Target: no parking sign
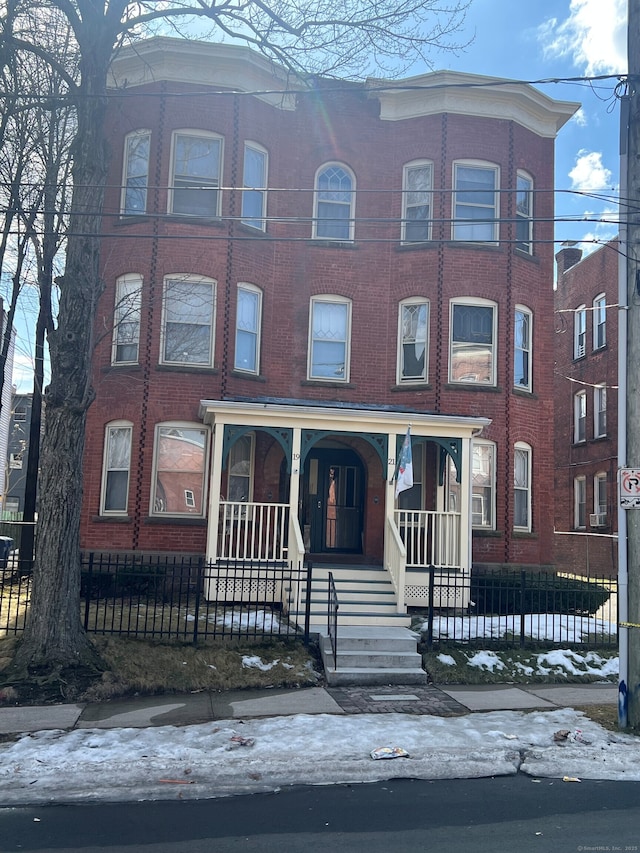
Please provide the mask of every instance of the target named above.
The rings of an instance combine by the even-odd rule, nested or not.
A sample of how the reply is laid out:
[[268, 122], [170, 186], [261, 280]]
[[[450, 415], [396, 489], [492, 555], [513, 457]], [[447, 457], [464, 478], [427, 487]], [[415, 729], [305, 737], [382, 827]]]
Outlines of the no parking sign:
[[620, 472], [620, 506], [625, 509], [640, 508], [640, 469], [622, 468]]

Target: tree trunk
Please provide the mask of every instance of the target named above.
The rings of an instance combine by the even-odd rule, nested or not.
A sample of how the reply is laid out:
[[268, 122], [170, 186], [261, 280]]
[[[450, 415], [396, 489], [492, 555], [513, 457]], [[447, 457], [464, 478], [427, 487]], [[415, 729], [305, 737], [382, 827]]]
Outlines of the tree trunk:
[[61, 286], [58, 328], [48, 336], [51, 358], [51, 383], [45, 393], [46, 415], [42, 448], [37, 543], [33, 572], [33, 590], [27, 625], [12, 667], [12, 683], [41, 674], [48, 684], [58, 680], [61, 692], [81, 671], [95, 676], [100, 664], [80, 622], [80, 516], [82, 499], [83, 459], [86, 412], [92, 400], [91, 369], [95, 309], [102, 288], [99, 265], [99, 234], [107, 164], [104, 130], [106, 80], [114, 37], [98, 14], [95, 21], [83, 24], [81, 79], [76, 98], [77, 130], [73, 150], [73, 190], [65, 269]]

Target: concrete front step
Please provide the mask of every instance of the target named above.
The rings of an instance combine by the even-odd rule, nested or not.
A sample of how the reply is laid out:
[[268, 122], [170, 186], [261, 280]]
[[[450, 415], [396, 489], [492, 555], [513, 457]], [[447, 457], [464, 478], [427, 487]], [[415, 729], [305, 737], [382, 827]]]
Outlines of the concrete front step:
[[[338, 612], [338, 623], [340, 631], [349, 626], [359, 626], [374, 629], [379, 626], [396, 626], [408, 628], [412, 620], [408, 615], [390, 611], [380, 612], [354, 612], [341, 609]], [[312, 629], [327, 630], [327, 613], [326, 609], [319, 611], [312, 610], [310, 616], [310, 624]], [[304, 619], [304, 614], [301, 613], [299, 621]], [[292, 614], [294, 619], [296, 614]]]
[[386, 684], [427, 684], [427, 676], [421, 665], [421, 657], [417, 650], [417, 637], [406, 628], [392, 627], [339, 627], [337, 638], [337, 660], [335, 665], [329, 636], [321, 635], [320, 648], [328, 685], [348, 684], [379, 685]]

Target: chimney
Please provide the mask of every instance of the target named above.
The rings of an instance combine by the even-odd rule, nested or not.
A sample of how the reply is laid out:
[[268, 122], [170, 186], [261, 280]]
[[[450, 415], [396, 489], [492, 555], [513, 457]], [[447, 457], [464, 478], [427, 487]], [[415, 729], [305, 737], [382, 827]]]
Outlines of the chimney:
[[575, 241], [567, 241], [562, 244], [562, 248], [555, 256], [557, 267], [557, 277], [558, 282], [566, 272], [568, 270], [580, 261], [582, 257], [582, 249], [576, 248], [577, 244]]

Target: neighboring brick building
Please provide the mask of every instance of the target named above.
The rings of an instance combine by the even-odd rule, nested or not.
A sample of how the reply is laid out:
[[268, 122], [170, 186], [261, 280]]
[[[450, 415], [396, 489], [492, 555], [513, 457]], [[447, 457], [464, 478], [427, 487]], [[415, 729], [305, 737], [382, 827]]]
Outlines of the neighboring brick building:
[[[361, 554], [402, 577], [396, 534], [405, 541], [407, 570], [428, 564], [465, 570], [475, 565], [551, 566], [553, 559], [553, 188], [555, 135], [579, 105], [552, 100], [528, 85], [477, 86], [490, 78], [444, 71], [396, 82], [372, 80], [364, 84], [315, 79], [293, 92], [284, 74], [248, 49], [154, 38], [118, 55], [113, 77], [127, 88], [110, 98], [107, 138], [113, 155], [105, 205], [102, 257], [105, 288], [98, 311], [94, 380], [97, 395], [88, 415], [81, 542], [85, 548], [207, 554], [213, 560], [240, 551], [284, 556]], [[393, 478], [398, 449], [410, 422], [413, 441], [414, 486], [396, 498]]]
[[8, 466], [6, 496], [3, 509], [9, 516], [21, 518], [24, 507], [26, 484], [26, 476], [29, 452], [29, 435], [33, 395], [14, 392], [12, 399], [11, 414], [9, 433], [7, 462]]
[[618, 274], [618, 241], [612, 241], [583, 258], [582, 251], [573, 244], [565, 246], [557, 253], [555, 407], [556, 415], [555, 457], [556, 461], [555, 484], [555, 560], [558, 569], [577, 573], [615, 575], [617, 571], [617, 502]]

